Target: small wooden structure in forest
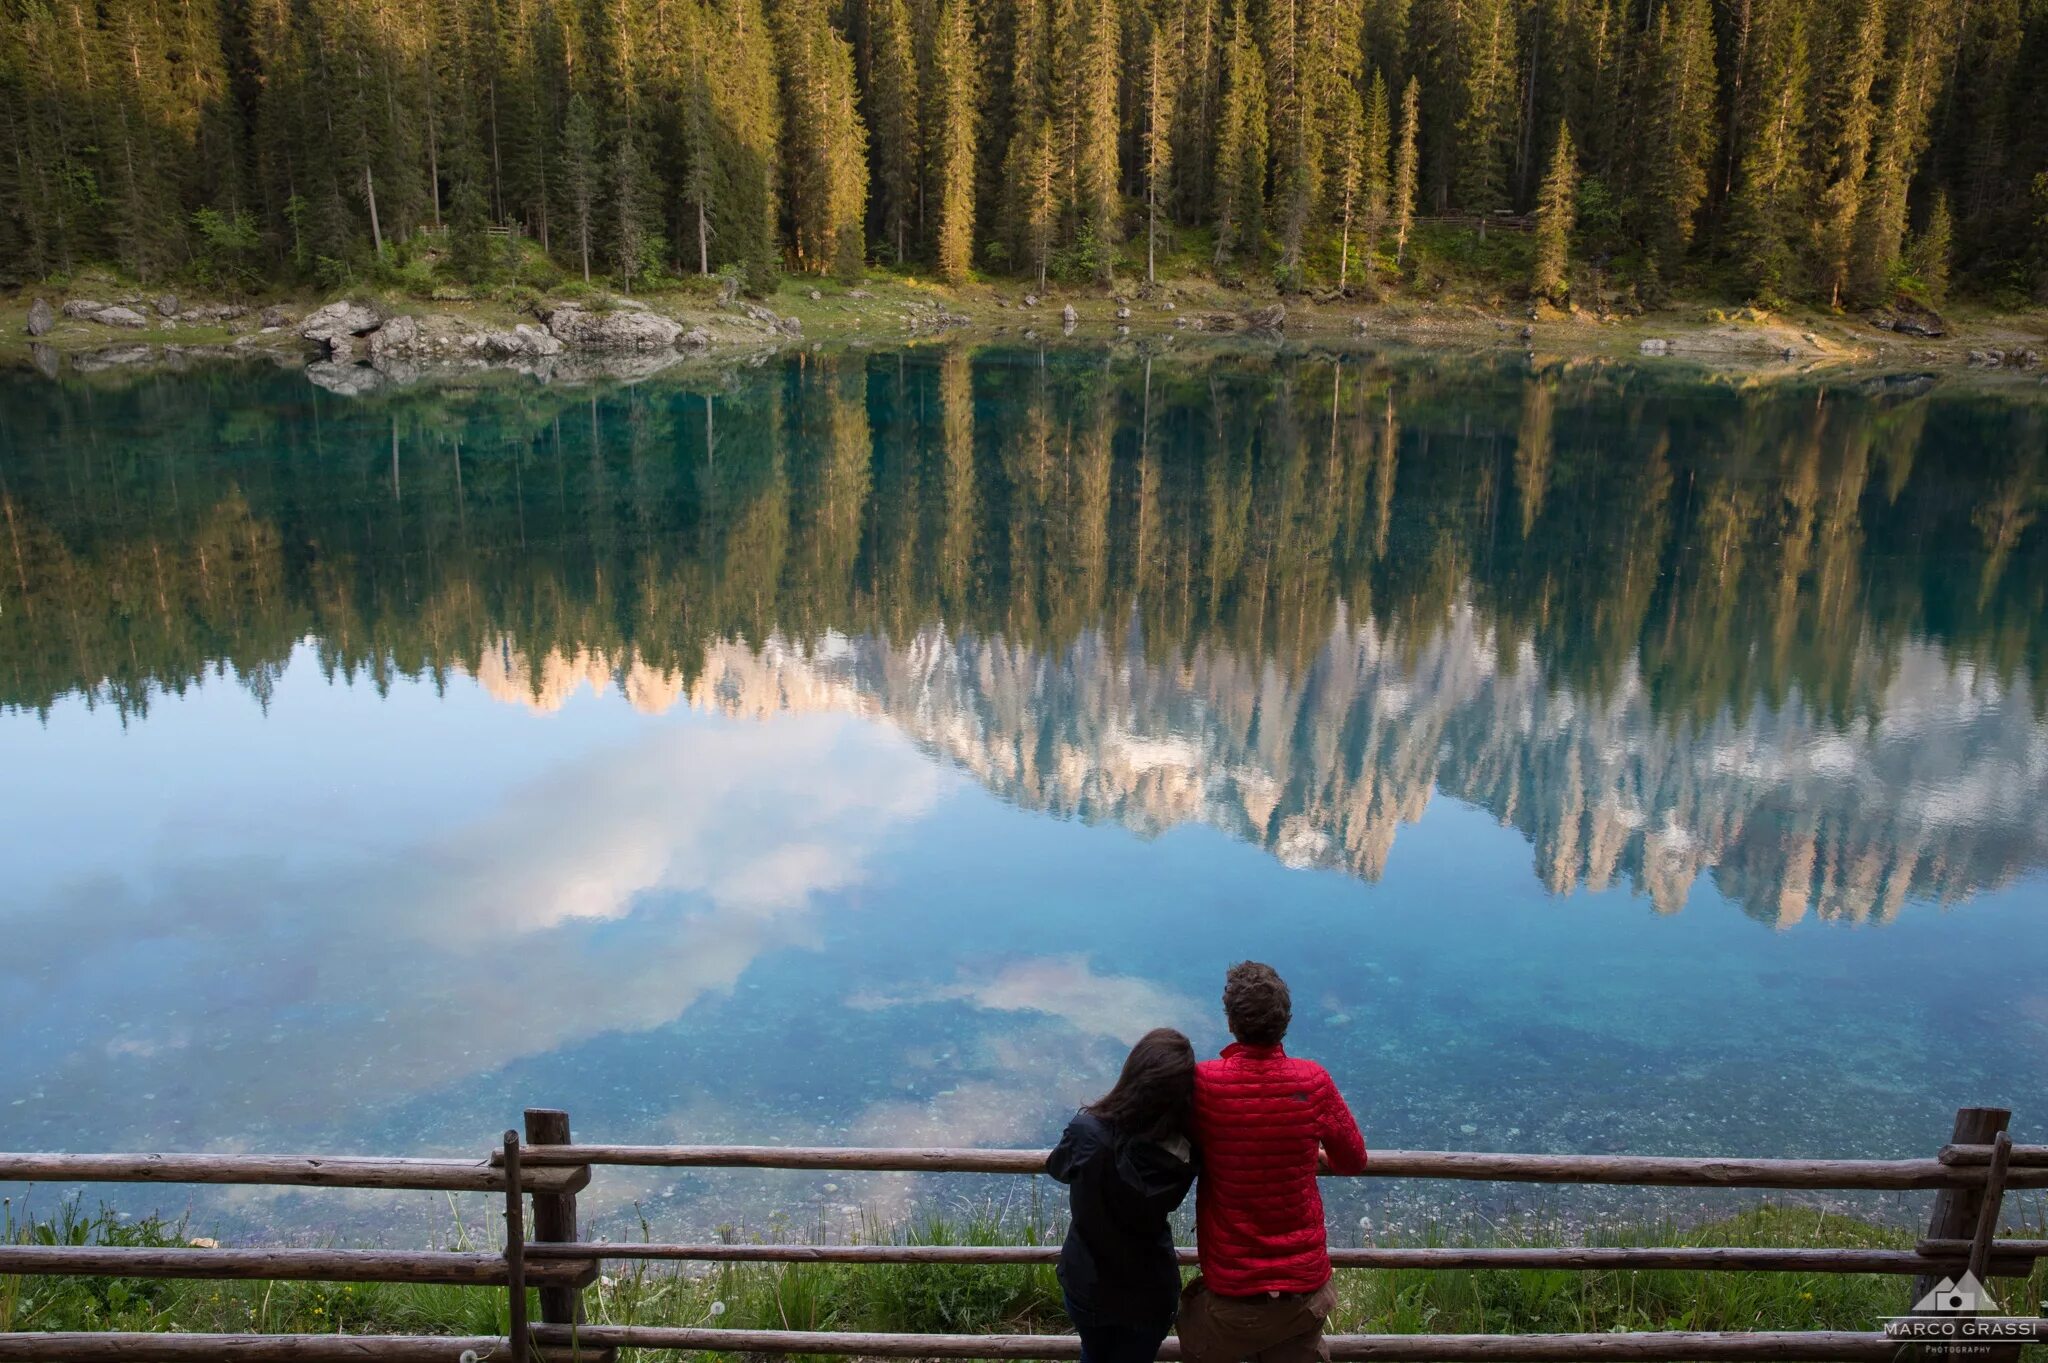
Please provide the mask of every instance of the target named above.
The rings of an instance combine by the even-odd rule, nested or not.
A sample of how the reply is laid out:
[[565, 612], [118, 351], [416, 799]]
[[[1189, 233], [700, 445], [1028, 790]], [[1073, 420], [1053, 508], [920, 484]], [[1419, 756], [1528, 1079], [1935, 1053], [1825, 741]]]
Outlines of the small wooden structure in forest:
[[[1057, 1246], [678, 1244], [587, 1242], [579, 1239], [577, 1198], [596, 1166], [701, 1167], [1030, 1175], [1044, 1170], [1044, 1150], [577, 1145], [565, 1112], [534, 1108], [489, 1156], [473, 1160], [227, 1155], [0, 1154], [0, 1181], [143, 1182], [502, 1192], [508, 1228], [503, 1253], [257, 1248], [154, 1248], [0, 1245], [0, 1274], [348, 1281], [503, 1286], [511, 1293], [510, 1335], [480, 1337], [0, 1332], [0, 1363], [228, 1359], [265, 1363], [325, 1363], [329, 1360], [452, 1363], [463, 1351], [513, 1363], [611, 1360], [632, 1349], [936, 1359], [1077, 1359], [1074, 1335], [924, 1335], [585, 1324], [580, 1296], [605, 1260], [971, 1264], [1049, 1263]], [[2048, 1242], [1995, 1237], [2005, 1192], [2048, 1187], [2048, 1146], [2013, 1145], [2006, 1109], [1963, 1108], [1949, 1143], [1931, 1157], [1893, 1160], [1659, 1157], [1380, 1150], [1363, 1177], [1715, 1188], [1936, 1191], [1928, 1234], [1912, 1250], [1682, 1246], [1332, 1249], [1335, 1268], [1643, 1270], [1895, 1274], [1915, 1284], [1899, 1294], [1902, 1315], [1942, 1276], [2027, 1277]], [[1334, 1363], [1358, 1360], [1886, 1360], [1955, 1347], [1907, 1344], [1873, 1331], [1665, 1332], [1493, 1335], [1328, 1335]], [[1983, 1363], [2011, 1363], [2018, 1342], [1972, 1347]], [[2048, 1319], [2027, 1318], [2020, 1337], [2048, 1342]], [[540, 1321], [527, 1322], [527, 1288], [537, 1289]], [[1160, 1357], [1178, 1358], [1170, 1338]]]

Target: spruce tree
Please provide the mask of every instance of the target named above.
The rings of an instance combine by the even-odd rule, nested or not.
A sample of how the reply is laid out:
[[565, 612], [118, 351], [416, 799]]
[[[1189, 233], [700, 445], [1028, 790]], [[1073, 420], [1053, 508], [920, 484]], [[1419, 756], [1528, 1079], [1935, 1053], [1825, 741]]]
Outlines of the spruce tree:
[[1176, 57], [1171, 34], [1158, 11], [1158, 3], [1143, 13], [1143, 47], [1140, 70], [1143, 161], [1146, 203], [1146, 283], [1156, 283], [1156, 260], [1159, 212], [1170, 197], [1170, 189], [1161, 184], [1172, 174], [1173, 139], [1172, 119], [1175, 106]]
[[1783, 298], [1794, 281], [1794, 243], [1805, 180], [1805, 94], [1807, 83], [1807, 38], [1803, 8], [1794, 0], [1757, 0], [1750, 87], [1752, 104], [1741, 125], [1742, 146], [1734, 194], [1728, 210], [1730, 242], [1738, 270], [1752, 296], [1770, 304]]
[[1646, 220], [1643, 235], [1657, 286], [1675, 272], [1693, 238], [1697, 216], [1706, 196], [1715, 132], [1715, 60], [1710, 0], [1669, 0], [1659, 11], [1652, 43], [1651, 78], [1646, 84], [1647, 104], [1636, 123], [1642, 137], [1643, 197]]
[[1833, 305], [1838, 304], [1848, 281], [1850, 252], [1866, 176], [1876, 113], [1871, 93], [1883, 52], [1884, 0], [1835, 0], [1832, 28], [1821, 69], [1824, 81], [1815, 112], [1816, 200], [1814, 246], [1820, 281]]
[[1368, 270], [1377, 256], [1380, 238], [1389, 226], [1393, 191], [1391, 163], [1392, 125], [1387, 86], [1382, 72], [1375, 69], [1364, 111], [1360, 139], [1363, 156], [1362, 185]]
[[936, 224], [936, 262], [941, 276], [953, 284], [965, 281], [970, 271], [975, 218], [976, 100], [978, 86], [968, 0], [940, 0], [932, 43], [931, 77], [932, 103], [929, 131]]
[[1946, 192], [1937, 192], [1925, 226], [1914, 240], [1911, 252], [1912, 270], [1930, 304], [1938, 307], [1945, 302], [1948, 285], [1953, 228]]
[[1509, 0], [1463, 0], [1458, 37], [1464, 77], [1456, 123], [1454, 195], [1460, 210], [1483, 218], [1507, 203], [1507, 156], [1516, 117], [1517, 38], [1514, 12]]
[[872, 0], [867, 4], [869, 67], [866, 108], [872, 133], [870, 145], [879, 237], [899, 267], [906, 262], [908, 239], [920, 211], [917, 201], [922, 153], [917, 74], [910, 10], [906, 0]]
[[1535, 260], [1531, 283], [1531, 292], [1560, 305], [1569, 294], [1567, 270], [1570, 237], [1574, 227], [1577, 166], [1569, 125], [1560, 123], [1549, 166], [1538, 193], [1535, 214]]
[[1393, 172], [1391, 210], [1396, 247], [1396, 265], [1403, 261], [1414, 218], [1418, 188], [1419, 131], [1421, 102], [1418, 79], [1411, 76], [1404, 90], [1402, 105], [1400, 139]]
[[1348, 287], [1351, 236], [1354, 219], [1359, 213], [1366, 176], [1365, 169], [1367, 132], [1363, 112], [1354, 93], [1340, 116], [1331, 141], [1331, 175], [1339, 235], [1339, 268], [1337, 288], [1341, 295]]
[[591, 279], [591, 250], [595, 220], [596, 194], [599, 176], [599, 159], [595, 121], [588, 103], [579, 92], [570, 98], [564, 120], [559, 161], [565, 216], [573, 230], [582, 277], [586, 283]]
[[1245, 0], [1234, 0], [1231, 36], [1225, 59], [1224, 88], [1216, 163], [1215, 251], [1217, 265], [1222, 265], [1241, 249], [1257, 254], [1263, 239], [1267, 153], [1267, 108], [1264, 64], [1249, 28]]
[[779, 39], [785, 116], [784, 150], [795, 261], [799, 271], [857, 277], [862, 264], [866, 189], [866, 132], [857, 110], [852, 49], [832, 24], [823, 0], [795, 0], [782, 9]]

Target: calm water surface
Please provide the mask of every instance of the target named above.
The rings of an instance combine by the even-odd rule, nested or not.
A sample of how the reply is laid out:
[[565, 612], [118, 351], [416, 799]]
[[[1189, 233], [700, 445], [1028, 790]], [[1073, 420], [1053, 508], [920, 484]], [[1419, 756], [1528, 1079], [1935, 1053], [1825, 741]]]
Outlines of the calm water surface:
[[[1899, 1156], [1931, 1151], [1960, 1103], [2010, 1104], [2022, 1139], [2048, 1135], [2048, 405], [1916, 385], [1740, 387], [1623, 368], [1390, 358], [1156, 357], [997, 349], [786, 357], [713, 379], [552, 388], [513, 376], [341, 398], [270, 368], [0, 383], [0, 1148], [479, 1152], [529, 1104], [567, 1107], [586, 1140], [1025, 1144], [1047, 1140], [1150, 1025], [1176, 1024], [1214, 1050], [1222, 968], [1247, 955], [1276, 962], [1295, 987], [1294, 1050], [1324, 1059], [1384, 1147]], [[592, 1196], [608, 1215], [635, 1199], [667, 1222], [901, 1211], [960, 1191], [907, 1180], [623, 1172]], [[202, 1218], [253, 1229], [446, 1216], [445, 1205], [219, 1192], [192, 1196]], [[1507, 1193], [1381, 1185], [1344, 1188], [1337, 1209], [1403, 1223], [1503, 1206]], [[187, 1205], [184, 1191], [127, 1190], [123, 1206]]]

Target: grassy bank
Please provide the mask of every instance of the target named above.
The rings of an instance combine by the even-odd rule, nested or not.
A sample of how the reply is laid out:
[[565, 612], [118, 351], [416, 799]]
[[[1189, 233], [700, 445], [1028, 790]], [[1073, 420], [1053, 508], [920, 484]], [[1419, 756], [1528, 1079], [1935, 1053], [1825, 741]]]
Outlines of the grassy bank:
[[[1331, 1328], [1365, 1333], [1813, 1329], [1870, 1330], [1905, 1306], [1908, 1280], [1882, 1275], [1531, 1271], [1359, 1271], [1339, 1273], [1340, 1301]], [[729, 1265], [690, 1270], [616, 1264], [585, 1296], [592, 1322], [908, 1332], [1068, 1331], [1051, 1267]], [[505, 1295], [493, 1289], [314, 1283], [261, 1283], [0, 1277], [0, 1330], [167, 1330], [203, 1332], [495, 1333], [506, 1329]], [[1691, 1229], [1648, 1223], [1600, 1234], [1589, 1243], [1910, 1248], [1911, 1233], [1812, 1210], [1766, 1206]], [[168, 1247], [191, 1242], [189, 1226], [160, 1220], [127, 1221], [72, 1209], [4, 1227], [15, 1242]], [[1034, 1218], [983, 1211], [869, 1231], [870, 1240], [936, 1244], [1040, 1242], [1055, 1230]], [[2027, 1312], [2048, 1295], [2048, 1266], [2038, 1266], [2032, 1280], [1993, 1285], [2008, 1310]], [[1479, 1243], [1503, 1245], [1555, 1244], [1556, 1235], [1508, 1227]], [[485, 1248], [473, 1228], [456, 1227], [455, 1247]], [[802, 1239], [778, 1230], [763, 1238]]]
[[[1080, 341], [1113, 341], [1120, 335], [1193, 338], [1261, 306], [1284, 302], [1289, 339], [1342, 346], [1382, 340], [1462, 348], [1515, 347], [1560, 356], [1636, 356], [1643, 341], [1664, 342], [1688, 360], [1716, 366], [1806, 368], [1816, 365], [1964, 366], [1973, 350], [2048, 350], [2048, 313], [2035, 308], [2012, 313], [1965, 300], [1947, 310], [1948, 335], [1929, 339], [1878, 329], [1866, 315], [1810, 305], [1765, 313], [1718, 296], [1675, 297], [1647, 311], [1629, 297], [1565, 311], [1531, 304], [1518, 284], [1528, 242], [1514, 233], [1494, 233], [1483, 242], [1468, 230], [1431, 227], [1417, 234], [1410, 278], [1368, 291], [1277, 294], [1270, 284], [1217, 279], [1192, 257], [1170, 256], [1153, 287], [1132, 277], [1110, 287], [1052, 284], [1040, 297], [1026, 281], [980, 278], [952, 286], [916, 272], [872, 268], [860, 282], [792, 277], [780, 279], [758, 303], [801, 323], [801, 343], [745, 315], [752, 300], [721, 300], [717, 278], [666, 279], [636, 295], [640, 301], [709, 337], [713, 350], [807, 343], [885, 343], [941, 334], [966, 340], [1040, 340], [1062, 336], [1064, 308], [1073, 307]], [[252, 315], [225, 325], [169, 324], [142, 300], [146, 289], [100, 268], [0, 295], [0, 364], [35, 362], [25, 323], [33, 298], [134, 298], [148, 325], [133, 331], [60, 316], [40, 352], [78, 355], [148, 347], [168, 359], [178, 348], [302, 356], [308, 351], [294, 326], [259, 334]], [[441, 283], [431, 273], [363, 282], [336, 295], [372, 301], [388, 314], [449, 314], [479, 327], [506, 329], [562, 301], [603, 308], [611, 293], [570, 280], [544, 292], [521, 284], [476, 290]], [[300, 317], [331, 295], [299, 293], [264, 296]]]

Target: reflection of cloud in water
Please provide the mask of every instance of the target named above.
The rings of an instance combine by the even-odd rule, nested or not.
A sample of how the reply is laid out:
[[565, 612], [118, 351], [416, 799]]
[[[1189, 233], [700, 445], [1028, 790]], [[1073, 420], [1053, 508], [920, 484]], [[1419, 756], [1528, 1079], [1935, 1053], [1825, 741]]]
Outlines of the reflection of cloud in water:
[[1067, 956], [1016, 961], [995, 972], [942, 985], [920, 986], [893, 993], [861, 992], [848, 999], [849, 1007], [868, 1010], [923, 1003], [966, 1002], [990, 1011], [1035, 1013], [1061, 1019], [1086, 1036], [1111, 1037], [1130, 1045], [1153, 1027], [1172, 1026], [1189, 1031], [1198, 1025], [1197, 1006], [1180, 994], [1134, 976], [1098, 975], [1083, 956]]
[[[760, 953], [812, 941], [808, 910], [819, 897], [858, 885], [877, 846], [929, 806], [942, 779], [912, 747], [883, 730], [813, 717], [779, 725], [672, 725], [556, 769], [430, 845], [311, 872], [243, 861], [176, 862], [151, 873], [147, 890], [98, 882], [9, 917], [14, 949], [0, 956], [0, 1030], [29, 1039], [0, 1060], [0, 1089], [33, 1075], [44, 1098], [36, 1114], [68, 1142], [190, 1145], [180, 1134], [243, 1133], [260, 1145], [264, 1128], [351, 1109], [371, 1092], [390, 1102], [613, 1031], [647, 1030], [674, 1019], [705, 994], [729, 989]], [[59, 1001], [109, 993], [121, 998], [98, 1037], [30, 1030], [26, 1022]], [[154, 1098], [139, 1114], [132, 1089], [145, 1074]], [[73, 925], [92, 921], [98, 940], [81, 950]], [[129, 1029], [111, 1018], [151, 1020]]]

